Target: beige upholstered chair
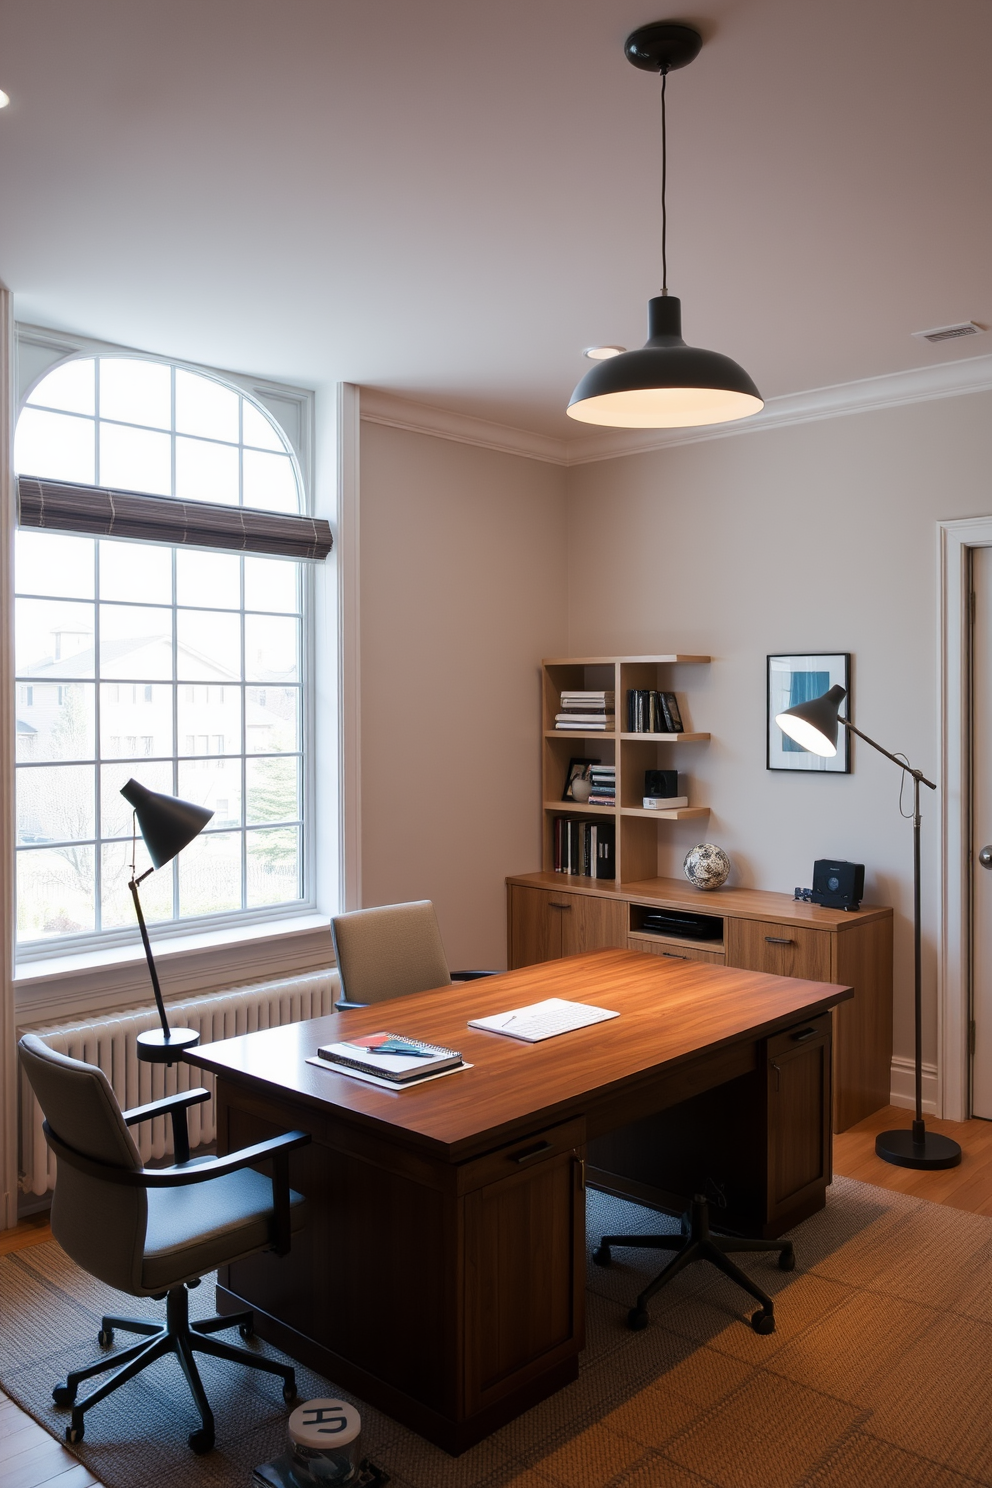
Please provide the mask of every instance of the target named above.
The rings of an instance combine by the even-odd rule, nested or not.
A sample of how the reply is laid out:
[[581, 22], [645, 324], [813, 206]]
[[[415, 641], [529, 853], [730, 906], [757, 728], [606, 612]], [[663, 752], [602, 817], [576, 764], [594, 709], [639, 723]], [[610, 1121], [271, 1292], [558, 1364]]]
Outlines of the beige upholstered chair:
[[[295, 1399], [295, 1370], [214, 1338], [214, 1332], [237, 1326], [245, 1339], [253, 1333], [253, 1315], [247, 1312], [189, 1323], [187, 1290], [215, 1267], [267, 1249], [287, 1254], [292, 1234], [305, 1221], [305, 1201], [288, 1186], [289, 1152], [310, 1142], [307, 1132], [290, 1132], [224, 1157], [189, 1160], [186, 1108], [210, 1098], [207, 1089], [195, 1089], [122, 1113], [106, 1076], [99, 1068], [52, 1051], [34, 1034], [20, 1039], [21, 1062], [46, 1117], [44, 1133], [59, 1162], [51, 1216], [52, 1232], [67, 1254], [94, 1277], [132, 1296], [166, 1299], [166, 1322], [104, 1316], [97, 1341], [108, 1348], [116, 1329], [140, 1335], [140, 1341], [73, 1372], [52, 1391], [56, 1404], [73, 1406], [66, 1437], [71, 1444], [84, 1438], [84, 1413], [161, 1356], [176, 1353], [201, 1417], [201, 1428], [189, 1435], [189, 1444], [198, 1454], [211, 1449], [215, 1423], [193, 1358], [196, 1351], [281, 1376], [285, 1401]], [[176, 1165], [156, 1170], [144, 1168], [128, 1127], [163, 1113], [172, 1115]], [[116, 1371], [81, 1402], [75, 1399], [80, 1382], [110, 1370]], [[252, 1169], [268, 1159], [275, 1161], [273, 1181]]]
[[339, 1010], [446, 986], [453, 981], [474, 980], [494, 973], [482, 971], [449, 972], [433, 905], [429, 899], [356, 911], [332, 918], [331, 925], [342, 991]]

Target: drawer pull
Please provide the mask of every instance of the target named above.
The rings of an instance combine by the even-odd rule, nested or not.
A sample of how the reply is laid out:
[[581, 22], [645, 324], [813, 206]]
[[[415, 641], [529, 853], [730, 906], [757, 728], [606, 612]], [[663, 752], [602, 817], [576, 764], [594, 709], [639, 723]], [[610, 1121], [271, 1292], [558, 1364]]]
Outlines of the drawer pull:
[[765, 940], [767, 944], [790, 946], [796, 943], [790, 938], [771, 936], [764, 936]]
[[790, 1035], [791, 1039], [797, 1042], [803, 1042], [817, 1035], [817, 1029], [814, 1027], [807, 1028]]
[[556, 903], [552, 901], [549, 901], [548, 907], [555, 910], [562, 911], [571, 911], [573, 906], [571, 904], [563, 903]]
[[662, 956], [677, 959], [690, 959], [687, 955], [680, 953], [675, 953], [667, 951], [661, 952]]
[[531, 1161], [553, 1150], [553, 1143], [546, 1140], [534, 1146], [512, 1155], [512, 1161], [521, 1164]]

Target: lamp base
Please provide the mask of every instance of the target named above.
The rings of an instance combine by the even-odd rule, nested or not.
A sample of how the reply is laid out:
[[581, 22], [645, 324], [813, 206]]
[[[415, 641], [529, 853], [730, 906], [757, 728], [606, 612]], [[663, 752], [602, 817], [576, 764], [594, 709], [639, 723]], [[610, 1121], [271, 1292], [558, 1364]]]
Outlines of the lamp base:
[[944, 1169], [956, 1166], [961, 1162], [962, 1152], [960, 1146], [951, 1139], [939, 1134], [926, 1131], [924, 1121], [914, 1121], [911, 1129], [892, 1130], [877, 1135], [875, 1147], [876, 1155], [893, 1165], [917, 1169]]
[[185, 1051], [196, 1046], [199, 1041], [199, 1034], [191, 1029], [171, 1029], [167, 1036], [161, 1029], [152, 1029], [137, 1035], [137, 1058], [143, 1062], [171, 1064], [180, 1061]]

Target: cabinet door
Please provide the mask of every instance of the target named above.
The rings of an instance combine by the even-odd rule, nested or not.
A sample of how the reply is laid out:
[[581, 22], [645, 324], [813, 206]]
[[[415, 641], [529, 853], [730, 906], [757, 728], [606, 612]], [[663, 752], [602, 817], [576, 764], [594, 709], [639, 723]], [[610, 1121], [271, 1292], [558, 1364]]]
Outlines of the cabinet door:
[[552, 912], [560, 915], [562, 944], [561, 954], [565, 956], [581, 954], [604, 948], [627, 948], [629, 907], [627, 902], [583, 895], [554, 893], [549, 895], [550, 904], [561, 904], [563, 908]]
[[562, 957], [562, 925], [563, 911], [550, 909], [549, 900], [563, 901], [572, 897], [552, 894], [545, 890], [516, 884], [510, 886], [510, 935], [509, 968], [513, 969]]
[[827, 1013], [767, 1041], [768, 1122], [768, 1219], [772, 1222], [790, 1211], [798, 1210], [825, 1188], [830, 1180], [830, 1098], [831, 1018]]
[[759, 920], [747, 920], [727, 916], [725, 923], [726, 965], [733, 967], [819, 981], [830, 981], [830, 932], [784, 923], [780, 924]]

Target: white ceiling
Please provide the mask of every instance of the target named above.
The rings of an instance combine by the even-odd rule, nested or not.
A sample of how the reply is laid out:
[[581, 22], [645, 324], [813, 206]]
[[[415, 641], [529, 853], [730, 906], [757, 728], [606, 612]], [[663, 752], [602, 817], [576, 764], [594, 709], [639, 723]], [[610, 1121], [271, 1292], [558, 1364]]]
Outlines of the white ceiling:
[[0, 84], [13, 101], [0, 115], [0, 277], [15, 292], [17, 318], [318, 389], [343, 379], [546, 434], [577, 437], [563, 411], [589, 342], [642, 343], [647, 298], [659, 288], [659, 81], [625, 62], [621, 45], [632, 27], [656, 19], [688, 20], [704, 33], [701, 57], [669, 80], [669, 284], [682, 298], [686, 339], [739, 359], [767, 397], [992, 352], [992, 335], [934, 348], [911, 339], [911, 331], [970, 318], [992, 328], [992, 3], [982, 0], [708, 0], [687, 12], [656, 0], [213, 0], [0, 0]]

